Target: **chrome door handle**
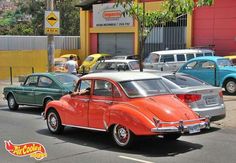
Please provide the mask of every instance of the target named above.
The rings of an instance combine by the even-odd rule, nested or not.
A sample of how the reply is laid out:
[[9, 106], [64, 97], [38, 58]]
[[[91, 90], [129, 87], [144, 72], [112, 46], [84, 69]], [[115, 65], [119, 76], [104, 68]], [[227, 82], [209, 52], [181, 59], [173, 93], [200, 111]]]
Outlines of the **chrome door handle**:
[[112, 104], [114, 102], [112, 101], [105, 101], [106, 104]]
[[88, 102], [90, 100], [88, 99], [78, 99], [81, 101]]

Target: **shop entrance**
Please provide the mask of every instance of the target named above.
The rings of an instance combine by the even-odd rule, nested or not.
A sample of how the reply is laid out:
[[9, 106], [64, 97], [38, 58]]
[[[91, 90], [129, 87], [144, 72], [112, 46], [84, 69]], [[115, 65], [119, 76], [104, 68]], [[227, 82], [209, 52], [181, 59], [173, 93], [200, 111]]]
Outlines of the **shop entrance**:
[[98, 45], [98, 49], [99, 53], [106, 53], [114, 55], [127, 55], [134, 54], [134, 35], [129, 33], [123, 33], [121, 34], [115, 33], [111, 34], [101, 34], [97, 35], [99, 36], [98, 42], [99, 41]]

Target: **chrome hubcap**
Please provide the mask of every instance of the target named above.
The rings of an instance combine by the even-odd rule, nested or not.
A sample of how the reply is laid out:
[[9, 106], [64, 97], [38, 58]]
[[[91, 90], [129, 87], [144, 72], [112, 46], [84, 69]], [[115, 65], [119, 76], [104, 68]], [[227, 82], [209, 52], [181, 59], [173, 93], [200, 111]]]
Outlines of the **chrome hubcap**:
[[11, 97], [9, 100], [9, 104], [12, 108], [13, 107], [15, 102], [13, 98]]
[[48, 125], [50, 129], [50, 130], [55, 131], [56, 131], [56, 130], [58, 126], [58, 120], [56, 115], [54, 114], [56, 113], [50, 113], [48, 116]]
[[123, 146], [127, 145], [129, 141], [130, 137], [130, 133], [129, 129], [128, 129], [124, 126], [120, 125], [116, 125], [114, 128], [113, 133], [114, 138], [118, 145]]
[[226, 84], [226, 88], [228, 92], [233, 93], [236, 91], [236, 86], [234, 81], [230, 81]]

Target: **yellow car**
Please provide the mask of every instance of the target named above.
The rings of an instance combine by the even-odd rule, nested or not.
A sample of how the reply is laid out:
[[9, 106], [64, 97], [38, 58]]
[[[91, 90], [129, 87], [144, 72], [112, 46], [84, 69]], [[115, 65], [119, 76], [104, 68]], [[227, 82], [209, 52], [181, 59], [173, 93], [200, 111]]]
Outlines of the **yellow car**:
[[112, 56], [109, 54], [102, 54], [98, 53], [100, 54], [94, 54], [87, 56], [87, 57], [83, 62], [78, 71], [80, 72], [78, 73], [88, 73], [96, 63], [98, 61], [102, 59], [108, 58]]
[[65, 58], [55, 58], [54, 61], [54, 72], [67, 72], [67, 69], [65, 68], [65, 64], [67, 61], [67, 59]]
[[63, 54], [65, 55], [61, 55], [60, 58], [64, 58], [68, 61], [71, 55], [74, 57], [78, 64], [79, 67], [81, 65], [81, 61], [79, 55], [75, 54]]
[[233, 65], [236, 65], [236, 55], [233, 55], [229, 56], [223, 56], [226, 58], [230, 59], [232, 61]]

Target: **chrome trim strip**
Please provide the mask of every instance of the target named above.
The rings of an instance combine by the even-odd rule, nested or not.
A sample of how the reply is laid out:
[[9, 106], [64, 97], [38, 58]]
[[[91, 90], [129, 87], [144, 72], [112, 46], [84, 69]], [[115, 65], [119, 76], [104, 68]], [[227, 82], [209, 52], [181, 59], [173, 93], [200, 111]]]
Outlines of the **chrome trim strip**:
[[96, 102], [100, 102], [109, 103], [114, 101], [111, 100], [100, 100], [92, 99], [92, 101]]
[[80, 126], [73, 125], [61, 124], [68, 127], [73, 127], [78, 128], [91, 130], [100, 131], [106, 132], [106, 130], [105, 129], [101, 129], [88, 127]]
[[[204, 120], [207, 118], [199, 118], [199, 119], [185, 120], [182, 121], [183, 123], [188, 122], [192, 122]], [[171, 122], [161, 122], [160, 120], [159, 124], [179, 124], [179, 121]]]

